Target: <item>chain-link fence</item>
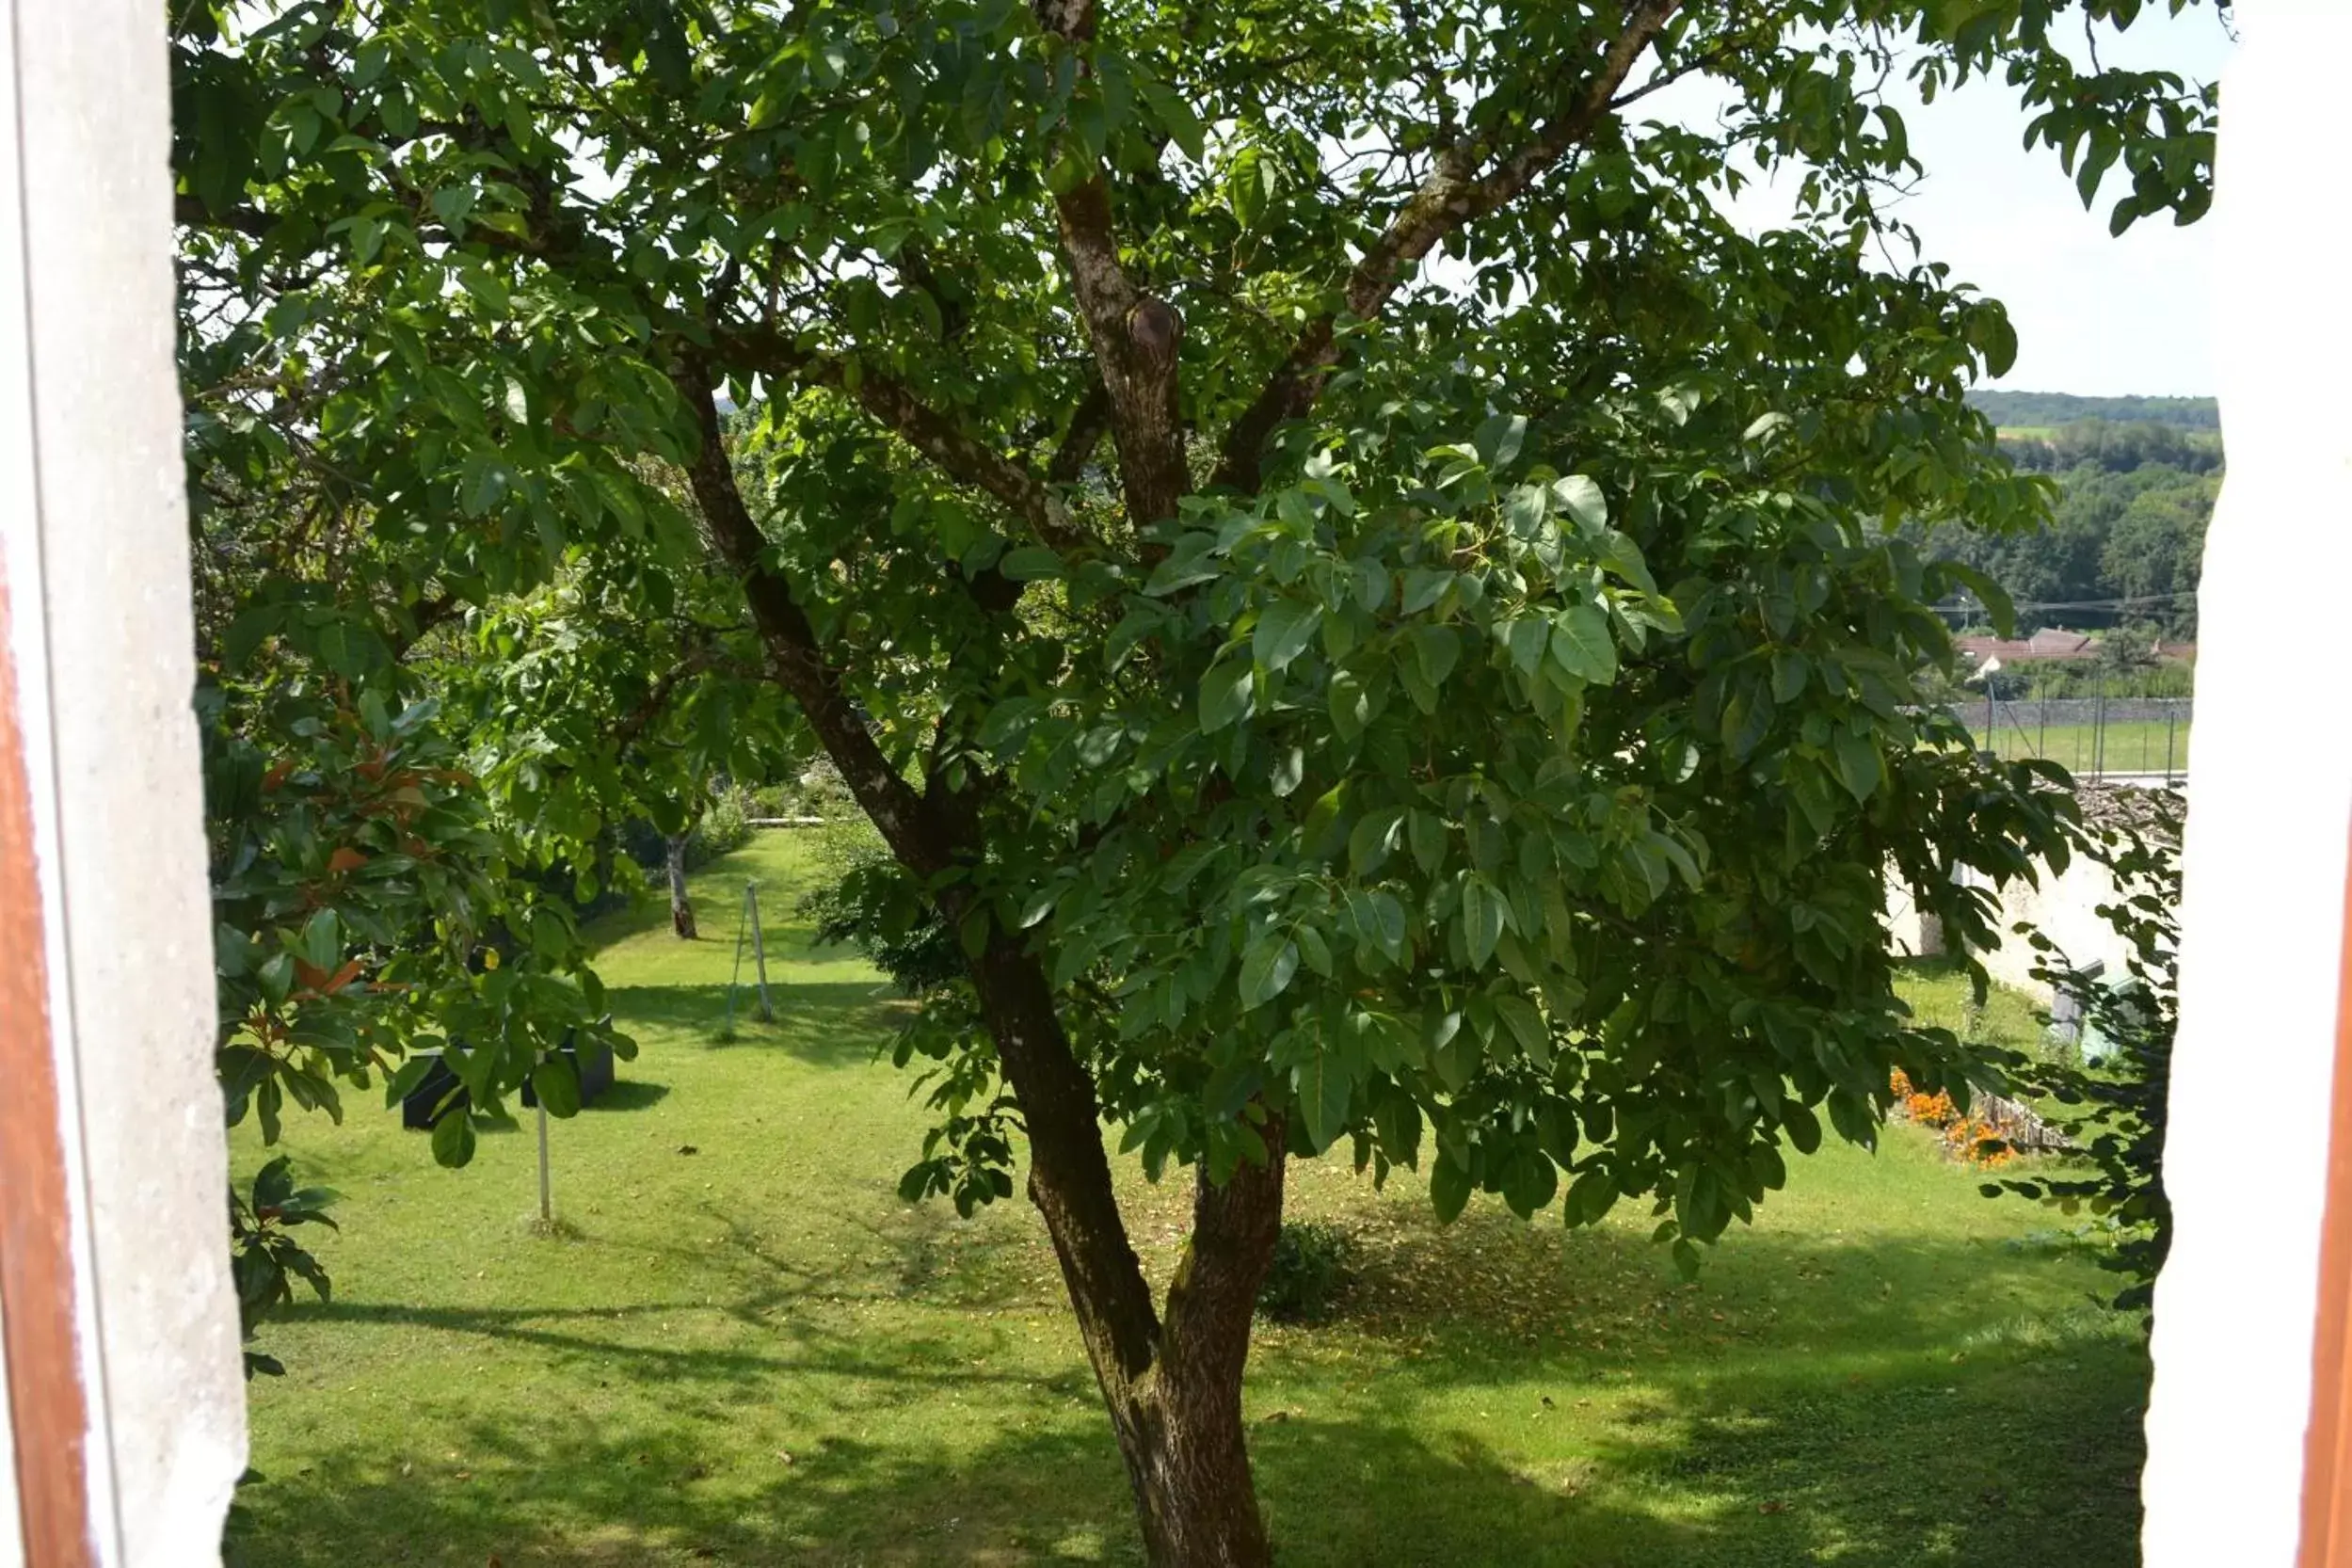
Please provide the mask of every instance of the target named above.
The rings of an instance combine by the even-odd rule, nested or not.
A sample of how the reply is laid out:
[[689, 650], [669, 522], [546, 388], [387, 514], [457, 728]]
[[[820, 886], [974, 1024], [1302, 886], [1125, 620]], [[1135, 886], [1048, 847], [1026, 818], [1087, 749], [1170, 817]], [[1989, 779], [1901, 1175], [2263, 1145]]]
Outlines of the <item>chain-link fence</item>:
[[2058, 763], [2080, 779], [2132, 776], [2173, 782], [2185, 777], [2192, 698], [2096, 697], [1984, 699], [1956, 705], [1953, 712], [1969, 728], [1978, 746], [2008, 760], [2040, 757]]

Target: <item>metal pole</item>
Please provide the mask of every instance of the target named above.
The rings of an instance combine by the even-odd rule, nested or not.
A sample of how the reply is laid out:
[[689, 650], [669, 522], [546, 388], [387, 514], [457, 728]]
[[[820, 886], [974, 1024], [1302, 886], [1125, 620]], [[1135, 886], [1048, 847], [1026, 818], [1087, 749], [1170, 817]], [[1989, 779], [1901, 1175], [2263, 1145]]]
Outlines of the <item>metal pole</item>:
[[756, 883], [746, 881], [746, 900], [756, 967], [760, 1002], [758, 1017], [763, 1022], [774, 1021], [764, 964], [764, 951], [757, 901]]
[[542, 1096], [536, 1110], [539, 1196], [539, 1216], [542, 1224], [552, 1223], [552, 1192], [548, 1112]]
[[2049, 700], [2046, 689], [2039, 704], [2039, 721], [2036, 756], [2047, 759], [2047, 724]]
[[2095, 696], [2091, 776], [2096, 780], [2104, 776], [2104, 749], [2105, 716], [2105, 693], [2104, 680]]
[[1986, 679], [1987, 699], [1986, 737], [1983, 750], [1997, 756], [1998, 750], [1993, 704], [1994, 700], [1992, 679], [1989, 674]]
[[2167, 703], [2168, 729], [2166, 766], [2166, 779], [2168, 786], [2174, 781], [2175, 747], [2175, 736], [2178, 715], [2178, 698]]
[[741, 962], [744, 941], [744, 931], [748, 910], [739, 911], [739, 929], [728, 989], [725, 1031], [731, 1034], [736, 995], [740, 979]]
[[[536, 1121], [538, 1176], [539, 1216], [542, 1225], [552, 1224], [552, 1188], [548, 1112], [543, 1093], [536, 1096]], [[539, 1052], [539, 1061], [543, 1064], [548, 1060], [546, 1051]]]

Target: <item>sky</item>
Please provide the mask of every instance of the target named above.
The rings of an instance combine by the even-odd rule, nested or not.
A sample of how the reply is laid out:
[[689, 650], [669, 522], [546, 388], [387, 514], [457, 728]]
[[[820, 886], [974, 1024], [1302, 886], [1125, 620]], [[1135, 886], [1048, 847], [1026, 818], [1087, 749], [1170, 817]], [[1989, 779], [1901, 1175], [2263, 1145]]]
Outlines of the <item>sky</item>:
[[[2087, 212], [2050, 148], [2022, 149], [2027, 117], [1999, 82], [1978, 83], [1932, 105], [1902, 104], [1914, 151], [1929, 176], [1902, 212], [1920, 232], [1927, 257], [1949, 262], [1955, 275], [2005, 302], [2020, 337], [2017, 362], [1999, 387], [2086, 394], [2211, 395], [2216, 388], [2211, 340], [2215, 293], [2214, 226], [2208, 221], [2180, 229], [2166, 216], [2143, 218], [2120, 238], [2107, 235], [2110, 193], [2128, 188], [2115, 171], [2094, 210]], [[2232, 42], [2212, 12], [2201, 8], [2174, 19], [2153, 5], [2125, 38], [2102, 44], [2101, 56], [2110, 66], [2168, 69], [2195, 81], [2212, 81], [2225, 67]]]
[[[2119, 238], [2107, 233], [2107, 212], [2127, 184], [2113, 170], [2095, 208], [2087, 211], [2051, 148], [2022, 146], [2029, 119], [2008, 87], [1979, 79], [1924, 106], [1901, 81], [1891, 87], [1889, 100], [1903, 116], [1914, 153], [1928, 173], [1898, 211], [1920, 233], [1924, 259], [1950, 264], [1953, 278], [2005, 302], [2019, 335], [2019, 354], [2010, 373], [1991, 385], [2015, 390], [2097, 395], [2211, 395], [2216, 388], [2211, 340], [2216, 280], [2212, 223], [2178, 228], [2165, 216], [2142, 219]], [[2192, 81], [2213, 81], [2226, 66], [2233, 42], [2209, 7], [2173, 17], [2158, 0], [2125, 36], [2103, 35], [2099, 56], [2108, 66], [2170, 70]], [[1681, 83], [1652, 101], [1658, 118], [1712, 118], [1713, 106], [1691, 98], [1675, 104]], [[1757, 216], [1786, 208], [1787, 195], [1752, 187], [1734, 207], [1755, 203]]]

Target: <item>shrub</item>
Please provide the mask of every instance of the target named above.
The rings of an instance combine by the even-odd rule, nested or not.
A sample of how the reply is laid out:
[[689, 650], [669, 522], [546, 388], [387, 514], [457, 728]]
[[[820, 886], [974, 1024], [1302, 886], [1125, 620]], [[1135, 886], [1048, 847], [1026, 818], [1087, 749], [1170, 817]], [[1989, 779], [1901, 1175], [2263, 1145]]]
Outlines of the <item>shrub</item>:
[[853, 946], [860, 951], [907, 996], [924, 996], [965, 975], [965, 961], [956, 936], [915, 881], [886, 850], [870, 827], [861, 823], [862, 832], [849, 826], [814, 829], [821, 837], [816, 858], [827, 878], [799, 902], [799, 912], [811, 920], [818, 943]]
[[753, 812], [749, 792], [731, 786], [719, 790], [688, 837], [685, 859], [690, 872], [748, 843], [756, 831], [749, 824]]
[[1918, 1091], [1899, 1068], [1891, 1075], [1891, 1086], [1901, 1113], [1918, 1125], [1939, 1131], [1947, 1156], [1985, 1169], [1996, 1169], [2014, 1161], [2018, 1153], [2009, 1141], [2020, 1134], [1996, 1111], [1973, 1109], [1967, 1113], [1959, 1110], [1946, 1089], [1928, 1094]]
[[1269, 1320], [1284, 1322], [1316, 1321], [1328, 1317], [1350, 1284], [1353, 1253], [1352, 1239], [1338, 1226], [1318, 1222], [1285, 1222], [1281, 1226], [1271, 1265], [1258, 1293], [1257, 1310]]

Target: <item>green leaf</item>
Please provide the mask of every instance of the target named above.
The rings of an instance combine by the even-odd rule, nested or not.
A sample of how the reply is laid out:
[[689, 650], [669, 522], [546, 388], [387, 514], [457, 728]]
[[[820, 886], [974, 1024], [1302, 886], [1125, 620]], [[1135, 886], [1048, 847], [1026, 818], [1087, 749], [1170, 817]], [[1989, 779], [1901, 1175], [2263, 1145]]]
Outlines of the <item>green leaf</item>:
[[1401, 603], [1401, 610], [1408, 615], [1416, 615], [1435, 604], [1455, 583], [1457, 574], [1449, 570], [1422, 568], [1414, 568], [1405, 571]]
[[1550, 1160], [1539, 1152], [1525, 1149], [1508, 1167], [1504, 1193], [1506, 1202], [1514, 1214], [1525, 1220], [1548, 1206], [1558, 1190], [1558, 1172]]
[[1033, 928], [1045, 920], [1058, 903], [1065, 885], [1057, 881], [1033, 890], [1022, 907], [1016, 928], [1026, 930]]
[[1968, 564], [1954, 560], [1936, 562], [1934, 568], [1945, 578], [1965, 586], [1984, 607], [1997, 635], [2006, 638], [2013, 636], [2016, 629], [2016, 614], [2014, 602], [2007, 589], [1990, 575]]
[[1803, 691], [1809, 672], [1809, 662], [1802, 652], [1783, 649], [1775, 651], [1771, 659], [1771, 690], [1774, 702], [1784, 705], [1793, 702]]
[[1344, 779], [1317, 799], [1310, 808], [1303, 825], [1303, 840], [1310, 848], [1320, 844], [1345, 808], [1351, 792], [1351, 783]]
[[1277, 798], [1287, 797], [1296, 790], [1303, 779], [1304, 760], [1304, 750], [1297, 745], [1277, 750], [1269, 777], [1269, 788]]
[[1735, 761], [1745, 761], [1769, 734], [1772, 719], [1772, 708], [1765, 694], [1754, 681], [1745, 681], [1735, 691], [1725, 706], [1721, 723], [1721, 739]]
[[290, 1156], [281, 1155], [267, 1162], [256, 1176], [251, 1187], [251, 1202], [255, 1208], [277, 1208], [284, 1204], [294, 1192]]
[[1572, 1185], [1564, 1209], [1564, 1217], [1569, 1224], [1585, 1225], [1595, 1224], [1608, 1212], [1620, 1195], [1612, 1174], [1596, 1163], [1578, 1176]]
[[1368, 901], [1374, 922], [1373, 933], [1375, 939], [1391, 959], [1402, 964], [1406, 954], [1407, 919], [1402, 904], [1384, 888], [1370, 893]]
[[1218, 540], [1214, 535], [1196, 532], [1182, 536], [1146, 581], [1144, 592], [1147, 596], [1162, 597], [1223, 575], [1223, 563], [1213, 557]]
[[1810, 1155], [1817, 1151], [1821, 1144], [1822, 1132], [1818, 1120], [1808, 1107], [1793, 1101], [1784, 1104], [1781, 1112], [1781, 1124], [1792, 1145], [1801, 1154]]
[[1435, 1213], [1441, 1224], [1449, 1224], [1464, 1210], [1472, 1190], [1471, 1178], [1467, 1171], [1456, 1163], [1442, 1149], [1432, 1172], [1430, 1189]]
[[1549, 649], [1555, 661], [1568, 673], [1594, 684], [1607, 684], [1613, 680], [1617, 670], [1617, 653], [1606, 614], [1596, 604], [1577, 603], [1565, 608], [1554, 620]]
[[1452, 628], [1441, 625], [1422, 625], [1415, 628], [1412, 633], [1413, 651], [1419, 673], [1432, 688], [1440, 687], [1458, 661], [1460, 652], [1459, 639]]
[[1300, 961], [1296, 944], [1279, 932], [1268, 932], [1254, 942], [1244, 953], [1240, 968], [1240, 983], [1241, 1005], [1245, 1010], [1254, 1009], [1282, 993], [1293, 978]]
[[1321, 611], [1315, 604], [1277, 598], [1262, 607], [1253, 636], [1252, 653], [1256, 663], [1271, 671], [1284, 670], [1309, 645], [1320, 623]]
[[266, 638], [281, 630], [285, 617], [284, 608], [275, 605], [257, 605], [242, 611], [232, 619], [222, 638], [222, 658], [231, 669], [241, 669]]
[[1502, 624], [1498, 629], [1502, 633], [1512, 662], [1522, 674], [1532, 677], [1539, 668], [1550, 636], [1550, 624], [1540, 616], [1526, 616]]
[[1432, 813], [1416, 809], [1409, 812], [1407, 817], [1408, 838], [1416, 862], [1426, 875], [1434, 875], [1445, 857], [1448, 835], [1447, 824], [1443, 819]]
[[1006, 577], [1017, 582], [1061, 579], [1066, 573], [1061, 557], [1056, 552], [1042, 546], [1031, 545], [1009, 551], [998, 563], [998, 569]]
[[1349, 864], [1352, 874], [1363, 876], [1376, 872], [1395, 848], [1404, 813], [1402, 808], [1389, 807], [1368, 812], [1359, 819], [1349, 838]]
[[1606, 523], [1608, 512], [1606, 500], [1598, 485], [1587, 475], [1571, 474], [1555, 481], [1552, 489], [1561, 507], [1586, 532], [1597, 530]]
[[1858, 803], [1866, 801], [1881, 780], [1880, 754], [1868, 737], [1850, 728], [1842, 728], [1838, 732], [1834, 744], [1834, 758], [1839, 780]]
[[323, 908], [314, 913], [304, 928], [301, 939], [302, 956], [314, 968], [331, 972], [340, 965], [342, 948], [340, 926], [335, 910]]
[[1194, 164], [1203, 162], [1206, 139], [1202, 123], [1183, 99], [1156, 77], [1130, 62], [1130, 83], [1154, 119]]
[[434, 1126], [431, 1134], [431, 1151], [437, 1162], [445, 1167], [462, 1167], [471, 1161], [475, 1152], [476, 1136], [470, 1112], [463, 1106], [449, 1109]]
[[1464, 884], [1461, 911], [1465, 941], [1473, 967], [1481, 968], [1490, 961], [1505, 925], [1507, 906], [1503, 896], [1480, 875], [1473, 874]]
[[576, 1069], [570, 1057], [559, 1052], [537, 1064], [532, 1074], [532, 1081], [537, 1102], [553, 1117], [565, 1119], [577, 1115], [581, 1108], [581, 1088]]
[[1248, 659], [1230, 659], [1211, 668], [1201, 683], [1199, 696], [1199, 723], [1202, 733], [1215, 733], [1249, 713], [1253, 704], [1253, 664]]
[[1505, 993], [1494, 996], [1493, 1002], [1496, 1012], [1525, 1052], [1540, 1070], [1548, 1070], [1552, 1054], [1552, 1035], [1538, 1009], [1524, 998]]
[[273, 1007], [282, 1005], [291, 992], [295, 977], [295, 955], [281, 951], [259, 967], [256, 976], [264, 996]]
[[1297, 1068], [1294, 1082], [1311, 1145], [1318, 1155], [1329, 1146], [1346, 1130], [1353, 1080], [1339, 1054], [1326, 1044], [1319, 1048], [1313, 1057]]
[[1474, 443], [1486, 466], [1492, 470], [1506, 467], [1515, 460], [1522, 449], [1528, 422], [1524, 415], [1495, 415], [1482, 423], [1476, 433]]

